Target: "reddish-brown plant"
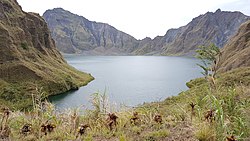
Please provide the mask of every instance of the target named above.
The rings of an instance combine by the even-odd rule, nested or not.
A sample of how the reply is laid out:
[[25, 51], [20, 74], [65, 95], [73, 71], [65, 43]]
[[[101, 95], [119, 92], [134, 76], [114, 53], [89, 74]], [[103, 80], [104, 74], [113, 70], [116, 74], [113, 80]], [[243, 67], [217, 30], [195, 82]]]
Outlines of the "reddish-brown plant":
[[193, 117], [194, 115], [195, 117], [195, 113], [194, 109], [196, 105], [196, 104], [192, 102], [191, 104], [190, 102], [191, 110], [191, 122]]
[[227, 139], [227, 141], [237, 141], [237, 140], [234, 135], [230, 135], [232, 136], [226, 137]]
[[84, 124], [86, 125], [83, 124], [82, 123], [78, 129], [76, 137], [77, 139], [79, 135], [82, 136], [85, 132], [88, 127], [90, 127], [89, 124]]
[[138, 124], [138, 122], [140, 119], [138, 113], [139, 112], [134, 112], [132, 117], [130, 119], [130, 123], [132, 124], [136, 124], [134, 125]]
[[117, 116], [113, 113], [109, 113], [108, 116], [107, 122], [110, 130], [112, 130], [114, 126], [118, 125], [117, 124], [117, 120], [118, 116]]
[[154, 117], [154, 121], [158, 123], [162, 123], [162, 116], [160, 114], [156, 114]]
[[205, 120], [209, 122], [213, 122], [211, 121], [215, 120], [215, 113], [213, 112], [216, 112], [212, 109], [210, 110], [208, 110], [205, 115]]
[[44, 132], [44, 135], [47, 135], [47, 133], [53, 132], [54, 128], [56, 128], [56, 125], [49, 123], [47, 124], [42, 124], [40, 128], [40, 130], [43, 134]]
[[29, 134], [32, 130], [32, 126], [31, 128], [32, 125], [30, 124], [27, 124], [23, 125], [23, 127], [21, 129], [20, 133], [24, 135], [25, 135]]

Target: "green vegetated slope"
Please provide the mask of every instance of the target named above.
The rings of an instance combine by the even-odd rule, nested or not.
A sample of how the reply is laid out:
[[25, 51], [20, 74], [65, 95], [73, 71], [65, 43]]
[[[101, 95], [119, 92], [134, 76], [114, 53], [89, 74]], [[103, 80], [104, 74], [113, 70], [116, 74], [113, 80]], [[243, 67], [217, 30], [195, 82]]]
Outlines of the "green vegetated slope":
[[250, 43], [250, 20], [242, 25], [236, 35], [232, 38], [229, 41], [222, 50], [222, 55], [218, 65], [219, 71], [220, 72], [225, 72], [236, 68], [250, 66]]
[[21, 109], [30, 106], [32, 103], [31, 96], [32, 94], [36, 95], [37, 91], [42, 88], [45, 93], [44, 97], [51, 95], [58, 94], [72, 89], [76, 89], [80, 86], [85, 85], [94, 78], [90, 75], [79, 71], [68, 65], [56, 48], [46, 23], [42, 17], [37, 14], [24, 12], [15, 0], [0, 0], [0, 105], [7, 105], [11, 108], [16, 108]]
[[[242, 141], [250, 141], [250, 70], [249, 61], [242, 58], [239, 63], [243, 65], [233, 67], [229, 70], [217, 74], [214, 79], [210, 76], [193, 80], [187, 83], [189, 90], [181, 93], [177, 96], [170, 97], [161, 102], [154, 102], [142, 105], [132, 109], [125, 109], [118, 112], [113, 111], [111, 105], [110, 107], [104, 93], [104, 95], [94, 94], [92, 101], [94, 109], [85, 111], [83, 115], [77, 109], [55, 114], [55, 110], [52, 105], [46, 102], [42, 103], [38, 100], [34, 105], [34, 111], [31, 113], [24, 113], [14, 112], [7, 116], [8, 110], [2, 111], [2, 117], [9, 117], [4, 123], [2, 133], [2, 138], [16, 140], [82, 140], [111, 141], [115, 140], [126, 141], [134, 140], [143, 141], [181, 141], [185, 140], [190, 141], [233, 141], [237, 140]], [[249, 40], [241, 40], [246, 38], [242, 35], [248, 35], [249, 30], [248, 23], [242, 25], [237, 35], [231, 39], [231, 43], [223, 48], [226, 50], [231, 47], [235, 49], [238, 48], [236, 52], [229, 52], [236, 55], [238, 51], [250, 48], [249, 44], [239, 49], [237, 45], [233, 47], [231, 45], [235, 43], [246, 44]], [[227, 52], [223, 51], [221, 55], [222, 59], [220, 60], [222, 64], [227, 61], [230, 57], [224, 60], [223, 57]], [[45, 125], [47, 129], [54, 129], [52, 130], [44, 130]], [[43, 105], [43, 108], [41, 109], [39, 105]], [[221, 65], [218, 69], [224, 68]], [[29, 130], [24, 130], [27, 126]], [[236, 58], [241, 57], [239, 54]], [[107, 114], [114, 112], [114, 114]]]
[[[223, 48], [217, 60], [218, 64], [215, 69], [219, 72], [214, 79], [208, 76], [207, 78], [198, 78], [187, 83], [189, 90], [181, 93], [177, 96], [168, 98], [162, 102], [157, 102], [145, 105], [143, 108], [153, 109], [152, 107], [156, 109], [157, 113], [161, 113], [168, 121], [168, 118], [173, 116], [181, 122], [177, 124], [177, 127], [169, 128], [171, 134], [164, 139], [182, 140], [183, 137], [189, 140], [212, 141], [221, 141], [225, 140], [229, 141], [236, 140], [242, 140], [246, 141], [250, 140], [250, 86], [250, 66], [249, 62], [250, 51], [249, 53], [250, 46], [249, 42], [250, 22], [249, 20], [241, 25], [235, 36], [231, 38], [227, 44]], [[209, 113], [211, 113], [211, 119], [208, 117]], [[192, 108], [191, 104], [195, 104], [194, 108]], [[185, 122], [187, 125], [181, 125]], [[180, 130], [178, 126], [182, 126]]]
[[91, 21], [81, 16], [72, 13], [61, 8], [56, 8], [51, 10], [47, 10], [43, 15], [52, 33], [52, 37], [54, 38], [59, 50], [65, 53], [80, 53], [88, 55], [193, 55], [198, 45], [208, 45], [212, 43], [219, 47], [223, 47], [230, 37], [233, 36], [241, 24], [250, 18], [240, 12], [232, 12], [222, 11], [219, 9], [215, 12], [208, 12], [193, 19], [187, 25], [174, 29], [169, 29], [164, 36], [158, 36], [153, 39], [147, 37], [141, 40], [137, 40], [133, 37], [107, 24]]

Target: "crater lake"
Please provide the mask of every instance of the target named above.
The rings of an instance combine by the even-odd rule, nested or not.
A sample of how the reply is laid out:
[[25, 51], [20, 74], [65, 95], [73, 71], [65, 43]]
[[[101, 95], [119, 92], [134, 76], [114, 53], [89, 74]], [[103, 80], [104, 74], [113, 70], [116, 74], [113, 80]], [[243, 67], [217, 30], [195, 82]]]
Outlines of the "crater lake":
[[72, 55], [64, 55], [64, 56], [68, 63], [77, 69], [91, 74], [95, 79], [87, 85], [78, 89], [80, 90], [72, 91], [58, 95], [49, 97], [49, 100], [59, 109], [83, 107], [91, 107], [91, 100], [92, 94], [98, 92], [101, 94], [106, 93], [110, 103], [118, 106], [124, 105], [131, 107], [148, 102], [160, 101], [172, 96], [177, 95], [181, 92], [188, 89], [185, 83], [191, 80], [202, 76], [201, 73], [202, 70], [196, 64], [200, 62], [197, 58], [179, 57], [153, 56], [94, 56]]

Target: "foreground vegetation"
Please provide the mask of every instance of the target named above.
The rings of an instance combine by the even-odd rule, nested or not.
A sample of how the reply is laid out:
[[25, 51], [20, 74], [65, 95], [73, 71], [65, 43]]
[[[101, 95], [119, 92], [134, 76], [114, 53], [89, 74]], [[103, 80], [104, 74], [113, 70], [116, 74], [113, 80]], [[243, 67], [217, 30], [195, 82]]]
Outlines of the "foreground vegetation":
[[34, 110], [31, 112], [11, 112], [2, 106], [1, 120], [2, 118], [0, 132], [1, 138], [8, 138], [12, 140], [119, 140], [123, 141], [128, 140], [189, 140], [212, 141], [216, 140], [220, 141], [227, 140], [250, 140], [250, 119], [248, 118], [250, 115], [250, 91], [249, 87], [250, 81], [250, 68], [241, 68], [218, 76], [214, 86], [204, 78], [201, 78], [191, 81], [186, 85], [191, 88], [187, 91], [181, 93], [177, 96], [168, 98], [161, 102], [149, 103], [133, 109], [122, 108], [119, 112], [113, 110], [111, 105], [109, 105], [105, 95], [98, 94], [94, 94], [92, 101], [94, 108], [91, 110], [86, 110], [82, 114], [81, 108], [58, 113], [55, 110], [53, 105], [47, 102], [42, 102], [39, 96], [33, 98]]
[[161, 102], [154, 102], [142, 105], [133, 109], [129, 109], [124, 107], [117, 111], [114, 109], [114, 105], [110, 105], [105, 94], [94, 93], [92, 99], [93, 108], [89, 110], [79, 108], [61, 112], [57, 112], [52, 104], [43, 100], [46, 95], [42, 89], [36, 89], [37, 95], [32, 95], [32, 100], [33, 110], [25, 112], [11, 111], [8, 107], [2, 106], [0, 130], [0, 139], [7, 140], [101, 140], [121, 140], [119, 141], [142, 140], [152, 141], [159, 140], [184, 140], [191, 141], [195, 140], [202, 141], [237, 141], [246, 141], [250, 140], [250, 69], [249, 67], [243, 67], [221, 74], [217, 74], [216, 61], [216, 56], [220, 57], [220, 51], [213, 45], [206, 48], [202, 47], [198, 51], [198, 56], [203, 62], [199, 65], [203, 70], [204, 78], [199, 78], [186, 83], [190, 89], [175, 96], [168, 98]]

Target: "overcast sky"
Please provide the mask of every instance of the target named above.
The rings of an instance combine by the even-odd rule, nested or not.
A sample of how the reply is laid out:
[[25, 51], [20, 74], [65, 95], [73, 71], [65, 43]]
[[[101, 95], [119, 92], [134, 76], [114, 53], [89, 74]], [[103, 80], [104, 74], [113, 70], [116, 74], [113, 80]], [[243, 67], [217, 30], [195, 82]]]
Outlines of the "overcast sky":
[[207, 12], [207, 11], [214, 12], [219, 8], [224, 11], [240, 11], [246, 15], [250, 15], [250, 0], [17, 0], [22, 7], [24, 11], [31, 12], [35, 12], [41, 15], [48, 9], [60, 7], [79, 15], [83, 16], [88, 19], [92, 21], [102, 22], [107, 23], [122, 31], [123, 31], [133, 36], [138, 39], [142, 39], [146, 37], [150, 37], [153, 38], [158, 35], [164, 35], [168, 29], [173, 28], [177, 28], [181, 26], [185, 25], [192, 20], [192, 18], [196, 17]]

